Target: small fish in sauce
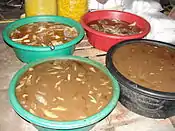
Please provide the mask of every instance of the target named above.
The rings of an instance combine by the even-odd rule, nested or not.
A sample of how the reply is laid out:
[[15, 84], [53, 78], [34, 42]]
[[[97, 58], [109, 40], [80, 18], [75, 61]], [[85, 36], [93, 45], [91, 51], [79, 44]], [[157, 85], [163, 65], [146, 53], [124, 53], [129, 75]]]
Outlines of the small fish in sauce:
[[44, 46], [42, 47], [49, 46], [53, 51], [54, 47], [54, 46], [63, 44], [72, 40], [78, 36], [78, 34], [77, 30], [73, 27], [59, 23], [47, 22], [37, 22], [35, 23], [27, 24], [20, 27], [11, 32], [10, 37], [12, 40], [13, 41], [22, 44], [32, 46]]
[[109, 34], [117, 35], [121, 35], [123, 36], [128, 35], [132, 35], [141, 33], [142, 31], [136, 24], [136, 22], [131, 23], [131, 24], [127, 22], [118, 20], [116, 19], [104, 19], [100, 20], [95, 20], [88, 23], [88, 26], [97, 31]]

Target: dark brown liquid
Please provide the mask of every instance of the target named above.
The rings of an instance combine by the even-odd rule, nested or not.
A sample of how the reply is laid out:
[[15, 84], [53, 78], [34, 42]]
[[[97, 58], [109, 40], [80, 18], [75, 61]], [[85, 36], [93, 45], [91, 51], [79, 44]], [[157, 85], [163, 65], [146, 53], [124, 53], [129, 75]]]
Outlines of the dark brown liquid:
[[19, 82], [16, 88], [16, 94], [17, 98], [22, 106], [27, 110], [33, 114], [46, 119], [52, 120], [63, 121], [83, 119], [96, 113], [103, 109], [109, 102], [112, 96], [112, 83], [108, 76], [106, 75], [97, 68], [88, 64], [72, 60], [60, 60], [52, 61], [46, 62], [29, 69], [22, 77]]
[[127, 22], [114, 19], [105, 19], [101, 20], [97, 20], [91, 21], [92, 22], [88, 23], [88, 26], [97, 31], [103, 32], [108, 34], [121, 35], [131, 35], [138, 34], [142, 32], [140, 28], [136, 26], [136, 23], [133, 23], [131, 24]]
[[159, 91], [168, 92], [175, 92], [175, 50], [167, 47], [161, 46], [155, 46], [150, 44], [144, 43], [134, 43], [136, 44], [131, 44], [123, 46], [116, 50], [116, 51], [113, 55], [112, 59], [115, 66], [119, 71], [120, 73], [130, 80], [144, 87]]
[[27, 24], [23, 26], [19, 27], [10, 34], [10, 38], [14, 41], [25, 45], [38, 46], [53, 46], [63, 44], [72, 40], [79, 35], [75, 28], [71, 27], [70, 26], [58, 23], [44, 22], [37, 22], [35, 23]]

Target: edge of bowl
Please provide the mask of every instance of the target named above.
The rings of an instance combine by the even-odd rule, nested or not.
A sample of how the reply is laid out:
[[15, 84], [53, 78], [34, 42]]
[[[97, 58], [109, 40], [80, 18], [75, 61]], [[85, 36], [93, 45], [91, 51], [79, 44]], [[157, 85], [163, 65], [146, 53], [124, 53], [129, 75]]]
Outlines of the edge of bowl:
[[9, 37], [9, 34], [15, 29], [26, 24], [32, 23], [35, 22], [57, 22], [62, 23], [68, 25], [72, 26], [70, 27], [75, 27], [79, 34], [76, 38], [68, 42], [61, 45], [57, 45], [54, 50], [66, 48], [73, 45], [77, 44], [83, 38], [85, 34], [83, 27], [77, 22], [69, 18], [64, 17], [60, 16], [46, 15], [42, 15], [40, 16], [33, 16], [20, 19], [17, 20], [8, 24], [3, 30], [2, 32], [2, 36], [5, 42], [11, 46], [17, 48], [25, 50], [38, 51], [50, 51], [51, 49], [48, 45], [48, 47], [37, 47], [25, 45], [12, 41]]
[[[21, 68], [13, 77], [10, 83], [10, 86], [8, 90], [8, 94], [10, 101], [11, 104], [14, 110], [23, 118], [32, 123], [42, 127], [54, 129], [67, 129], [80, 128], [91, 125], [95, 124], [103, 119], [110, 113], [111, 113], [117, 104], [119, 98], [120, 90], [117, 80], [112, 76], [106, 67], [99, 63], [95, 61], [85, 58], [77, 56], [62, 56], [58, 57], [55, 57], [41, 60], [33, 62]], [[45, 120], [47, 119], [40, 118], [30, 113], [23, 108], [22, 107], [19, 103], [15, 95], [16, 81], [18, 81], [21, 75], [29, 68], [43, 62], [50, 60], [54, 60], [57, 59], [66, 59], [79, 60], [88, 64], [90, 64], [96, 67], [102, 71], [112, 80], [113, 84], [113, 94], [114, 94], [111, 100], [106, 107], [101, 110], [101, 111], [94, 115], [81, 120], [72, 121], [58, 122], [50, 120]]]
[[117, 49], [122, 46], [129, 44], [131, 44], [137, 42], [142, 42], [153, 43], [155, 45], [166, 46], [175, 49], [175, 46], [169, 43], [167, 43], [159, 41], [147, 39], [135, 39], [133, 40], [128, 40], [121, 42], [120, 43], [113, 46], [108, 50], [106, 58], [106, 64], [108, 69], [115, 78], [118, 79], [118, 82], [123, 84], [126, 85], [128, 86], [126, 87], [131, 87], [130, 89], [140, 93], [144, 95], [151, 96], [151, 97], [153, 96], [157, 98], [161, 98], [171, 100], [175, 100], [175, 93], [171, 92], [163, 92], [154, 90], [147, 88], [144, 87], [131, 81], [122, 75], [115, 67], [112, 61], [112, 57], [111, 57], [115, 51]]

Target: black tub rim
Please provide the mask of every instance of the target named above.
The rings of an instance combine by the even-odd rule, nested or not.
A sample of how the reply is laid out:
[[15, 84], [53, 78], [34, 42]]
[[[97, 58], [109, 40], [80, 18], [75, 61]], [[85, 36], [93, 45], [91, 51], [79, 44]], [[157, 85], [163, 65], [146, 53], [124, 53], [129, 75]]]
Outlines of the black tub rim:
[[134, 91], [143, 95], [146, 95], [150, 97], [154, 97], [159, 99], [174, 100], [175, 100], [175, 92], [163, 92], [154, 90], [147, 88], [144, 87], [140, 85], [133, 82], [122, 75], [115, 67], [112, 61], [112, 56], [116, 49], [120, 48], [120, 47], [125, 45], [130, 44], [141, 42], [151, 43], [151, 44], [155, 45], [164, 46], [175, 49], [175, 45], [168, 43], [160, 41], [148, 39], [134, 39], [130, 40], [127, 40], [114, 45], [109, 49], [106, 55], [106, 65], [108, 69], [111, 73], [118, 81], [120, 84], [124, 85], [128, 88]]

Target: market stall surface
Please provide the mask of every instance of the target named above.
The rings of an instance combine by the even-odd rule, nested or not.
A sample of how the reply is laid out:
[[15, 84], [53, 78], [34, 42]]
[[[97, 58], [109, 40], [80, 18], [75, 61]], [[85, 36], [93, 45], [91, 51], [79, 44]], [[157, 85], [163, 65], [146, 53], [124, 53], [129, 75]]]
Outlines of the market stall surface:
[[[9, 84], [12, 77], [18, 69], [20, 69], [24, 64], [17, 59], [12, 49], [3, 42], [2, 37], [0, 37], [0, 84], [1, 82], [0, 91], [0, 131], [36, 131], [36, 129], [29, 123], [28, 123], [17, 115], [9, 104], [8, 97], [7, 93]], [[170, 118], [166, 119], [153, 119], [144, 117], [136, 114], [128, 110], [119, 103], [118, 104], [117, 106], [114, 110], [108, 117], [96, 125], [92, 130], [93, 131], [175, 131], [175, 117]], [[92, 47], [86, 38], [84, 38], [77, 46], [74, 55], [85, 57], [95, 60], [104, 64], [105, 64], [105, 56], [106, 52], [101, 51]], [[2, 27], [0, 25], [0, 29], [3, 29], [4, 24]]]

